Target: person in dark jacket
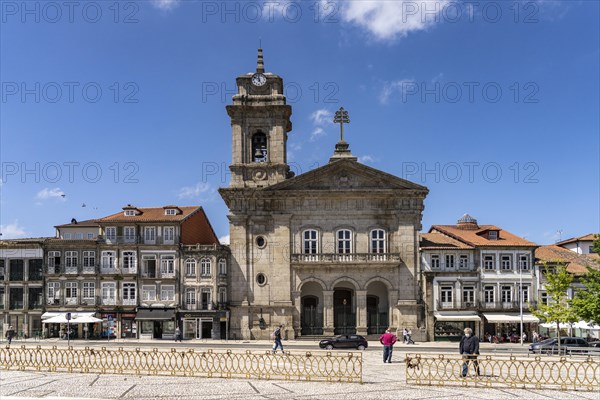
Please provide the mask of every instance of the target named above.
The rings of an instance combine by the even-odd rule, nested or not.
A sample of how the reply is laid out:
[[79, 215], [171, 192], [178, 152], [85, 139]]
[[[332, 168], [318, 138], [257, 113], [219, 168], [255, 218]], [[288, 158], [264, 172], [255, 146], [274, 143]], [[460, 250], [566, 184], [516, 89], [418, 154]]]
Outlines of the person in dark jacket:
[[478, 376], [480, 375], [480, 371], [477, 359], [477, 356], [480, 354], [479, 349], [479, 339], [475, 336], [474, 336], [471, 328], [464, 328], [464, 335], [461, 339], [459, 347], [460, 354], [463, 355], [462, 376], [466, 377], [468, 373], [468, 365], [472, 362]]
[[8, 330], [6, 331], [5, 336], [7, 340], [8, 345], [10, 346], [11, 343], [14, 336], [15, 336], [15, 332], [13, 326], [9, 326]]
[[285, 354], [283, 346], [281, 341], [282, 337], [281, 335], [281, 331], [283, 327], [283, 323], [273, 332], [272, 336], [274, 341], [274, 345], [272, 350], [273, 354], [276, 354], [277, 348], [281, 348], [282, 354]]

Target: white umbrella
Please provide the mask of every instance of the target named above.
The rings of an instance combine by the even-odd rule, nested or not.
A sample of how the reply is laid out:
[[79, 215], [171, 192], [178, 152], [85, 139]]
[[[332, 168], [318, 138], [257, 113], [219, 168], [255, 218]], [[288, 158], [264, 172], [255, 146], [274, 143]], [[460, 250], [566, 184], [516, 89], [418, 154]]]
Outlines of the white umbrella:
[[57, 315], [59, 316], [52, 317], [42, 321], [44, 323], [66, 323], [68, 322], [65, 317], [64, 315]]
[[82, 316], [71, 320], [70, 322], [79, 324], [82, 323], [93, 323], [102, 322], [102, 319], [97, 318], [92, 316]]
[[579, 321], [572, 326], [575, 328], [589, 330], [599, 330], [600, 328], [600, 326], [591, 324], [584, 321]]

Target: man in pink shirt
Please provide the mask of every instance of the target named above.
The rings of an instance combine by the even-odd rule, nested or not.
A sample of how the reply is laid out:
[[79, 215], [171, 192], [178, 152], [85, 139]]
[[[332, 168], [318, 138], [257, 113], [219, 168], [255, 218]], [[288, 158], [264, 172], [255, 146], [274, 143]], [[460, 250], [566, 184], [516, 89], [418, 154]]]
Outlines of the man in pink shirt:
[[380, 342], [383, 346], [383, 357], [384, 363], [391, 363], [393, 347], [397, 340], [396, 336], [392, 333], [391, 328], [388, 328], [384, 334], [379, 338]]

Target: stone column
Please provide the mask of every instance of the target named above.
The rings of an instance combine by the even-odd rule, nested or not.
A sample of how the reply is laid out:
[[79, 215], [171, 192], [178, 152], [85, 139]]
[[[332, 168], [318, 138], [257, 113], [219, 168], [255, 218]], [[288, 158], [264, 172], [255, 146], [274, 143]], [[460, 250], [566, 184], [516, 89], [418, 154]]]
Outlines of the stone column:
[[323, 291], [324, 325], [324, 329], [323, 334], [327, 336], [332, 336], [334, 333], [334, 326], [333, 299], [334, 291]]
[[363, 336], [367, 335], [367, 290], [356, 290], [356, 319], [357, 325], [356, 329], [358, 334]]
[[293, 309], [294, 315], [292, 316], [293, 322], [294, 336], [297, 337], [301, 336], [301, 320], [302, 316], [301, 309], [301, 291], [292, 291], [292, 300], [294, 308]]

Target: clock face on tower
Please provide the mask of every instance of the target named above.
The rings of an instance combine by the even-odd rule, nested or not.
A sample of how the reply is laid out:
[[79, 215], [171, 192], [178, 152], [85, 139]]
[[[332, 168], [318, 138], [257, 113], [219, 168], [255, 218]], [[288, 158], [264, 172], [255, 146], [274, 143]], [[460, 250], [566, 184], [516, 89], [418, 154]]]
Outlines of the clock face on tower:
[[253, 85], [260, 87], [264, 85], [266, 82], [266, 78], [263, 74], [259, 73], [257, 73], [253, 75], [251, 80]]

